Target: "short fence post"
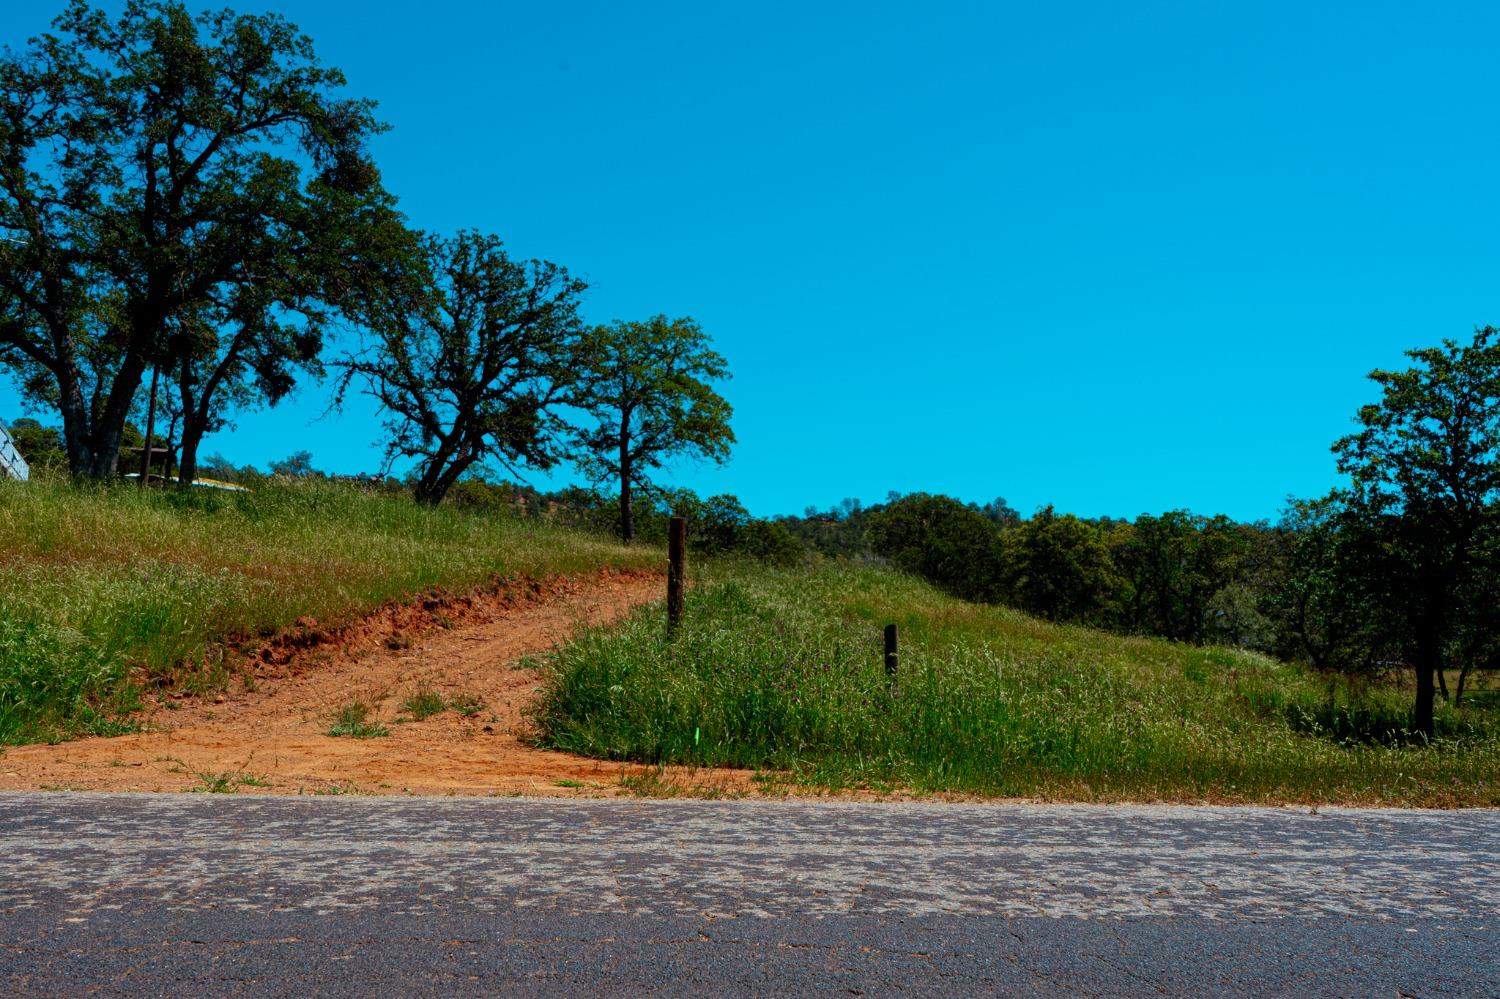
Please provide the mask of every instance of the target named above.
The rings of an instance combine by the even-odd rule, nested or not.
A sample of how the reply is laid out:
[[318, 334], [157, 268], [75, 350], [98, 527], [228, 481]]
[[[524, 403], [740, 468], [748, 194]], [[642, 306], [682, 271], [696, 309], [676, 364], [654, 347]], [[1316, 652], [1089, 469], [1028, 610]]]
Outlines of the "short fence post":
[[898, 669], [898, 629], [895, 623], [885, 625], [884, 634], [884, 658], [885, 670], [888, 676], [894, 678]]
[[669, 542], [669, 562], [667, 584], [667, 628], [669, 636], [675, 634], [679, 627], [683, 613], [684, 601], [686, 531], [686, 517], [675, 516], [670, 519]]

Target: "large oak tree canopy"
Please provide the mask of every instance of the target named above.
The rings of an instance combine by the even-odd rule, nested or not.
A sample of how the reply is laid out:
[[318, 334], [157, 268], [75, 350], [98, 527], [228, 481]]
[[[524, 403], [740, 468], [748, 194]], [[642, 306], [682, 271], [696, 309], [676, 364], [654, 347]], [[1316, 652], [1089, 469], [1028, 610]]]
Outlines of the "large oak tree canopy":
[[360, 299], [348, 312], [367, 335], [363, 348], [340, 359], [339, 399], [354, 383], [376, 399], [385, 417], [387, 469], [398, 458], [416, 459], [414, 494], [422, 503], [437, 504], [462, 475], [493, 460], [506, 467], [549, 468], [560, 459], [564, 425], [557, 411], [577, 380], [576, 352], [579, 335], [578, 298], [586, 286], [557, 264], [510, 259], [498, 237], [467, 231], [450, 238], [423, 236], [418, 261], [404, 278]]
[[364, 144], [381, 129], [370, 102], [339, 97], [343, 74], [318, 64], [310, 40], [279, 16], [210, 12], [195, 18], [173, 0], [131, 0], [113, 21], [83, 0], [73, 0], [49, 33], [31, 41], [25, 51], [0, 53], [0, 360], [16, 368], [29, 395], [60, 410], [71, 470], [78, 476], [111, 475], [122, 429], [144, 375], [153, 366], [174, 374], [185, 397], [189, 433], [198, 436], [221, 416], [215, 394], [230, 387], [276, 400], [290, 369], [309, 364], [321, 348], [321, 303], [345, 290], [352, 275], [345, 252], [374, 209], [392, 213]]

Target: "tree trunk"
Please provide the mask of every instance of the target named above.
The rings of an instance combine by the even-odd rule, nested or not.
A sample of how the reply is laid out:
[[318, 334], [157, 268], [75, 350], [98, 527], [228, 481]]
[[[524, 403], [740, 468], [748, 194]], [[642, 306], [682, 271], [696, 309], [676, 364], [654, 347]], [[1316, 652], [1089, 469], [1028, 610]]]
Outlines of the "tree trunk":
[[93, 452], [90, 446], [89, 411], [77, 380], [71, 371], [64, 370], [57, 375], [59, 394], [58, 404], [63, 424], [62, 431], [70, 474], [76, 478], [86, 477], [93, 464]]
[[1413, 721], [1413, 729], [1430, 741], [1434, 735], [1434, 699], [1435, 692], [1434, 675], [1437, 671], [1432, 661], [1424, 657], [1415, 667], [1417, 685], [1415, 707]]
[[86, 473], [96, 479], [106, 479], [116, 475], [119, 447], [130, 406], [141, 383], [145, 368], [144, 360], [137, 355], [128, 355], [109, 390], [106, 404], [94, 427], [92, 464]]
[[622, 415], [619, 443], [619, 463], [621, 482], [619, 502], [620, 506], [620, 527], [623, 543], [630, 544], [635, 538], [635, 527], [633, 509], [631, 456], [630, 451], [629, 417], [627, 413]]
[[1472, 666], [1467, 665], [1461, 668], [1456, 688], [1454, 702], [1455, 707], [1460, 707], [1464, 692], [1467, 679], [1472, 669]]
[[190, 491], [197, 474], [197, 457], [202, 439], [205, 435], [211, 409], [211, 399], [209, 395], [215, 386], [211, 379], [203, 397], [195, 395], [190, 358], [183, 358], [176, 376], [182, 424], [182, 433], [178, 466], [178, 491]]
[[185, 419], [180, 448], [180, 459], [178, 465], [178, 485], [180, 490], [186, 491], [191, 489], [197, 473], [197, 456], [203, 434], [201, 426], [196, 426]]
[[630, 479], [627, 472], [622, 472], [621, 487], [619, 499], [621, 531], [622, 541], [627, 544], [633, 542], [635, 535], [635, 527], [633, 514], [632, 491]]
[[243, 349], [249, 337], [248, 329], [243, 323], [223, 356], [197, 392], [192, 356], [183, 356], [178, 363], [177, 381], [183, 427], [178, 475], [179, 488], [184, 491], [191, 490], [197, 471], [197, 455], [213, 415], [215, 397], [235, 367], [239, 365]]
[[477, 456], [464, 455], [450, 460], [434, 460], [419, 478], [414, 490], [414, 497], [417, 502], [425, 506], [434, 507], [439, 505], [453, 485], [477, 460]]
[[414, 500], [420, 505], [431, 507], [437, 506], [443, 497], [439, 484], [436, 466], [430, 468], [419, 477], [413, 488]]
[[1436, 673], [1439, 691], [1444, 701], [1448, 702], [1451, 700], [1446, 682], [1445, 671], [1445, 667], [1439, 666]]
[[1445, 618], [1440, 596], [1441, 590], [1436, 587], [1430, 587], [1413, 629], [1412, 664], [1416, 672], [1416, 693], [1412, 728], [1431, 742], [1434, 735], [1435, 676], [1444, 664], [1442, 635]]
[[[71, 326], [58, 309], [48, 308], [44, 317], [52, 343], [54, 363], [48, 365], [56, 381], [59, 395], [58, 406], [62, 418], [64, 446], [67, 454], [70, 475], [76, 479], [87, 477], [94, 463], [92, 414], [80, 380], [76, 345], [73, 339]], [[53, 282], [48, 282], [49, 301], [61, 295], [61, 289]]]

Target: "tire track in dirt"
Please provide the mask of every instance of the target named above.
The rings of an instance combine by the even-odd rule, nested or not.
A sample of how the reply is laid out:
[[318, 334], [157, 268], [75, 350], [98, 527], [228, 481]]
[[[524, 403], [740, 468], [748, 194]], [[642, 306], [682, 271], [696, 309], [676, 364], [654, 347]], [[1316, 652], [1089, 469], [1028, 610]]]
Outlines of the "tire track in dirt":
[[[495, 794], [602, 796], [623, 793], [622, 780], [654, 774], [654, 769], [535, 749], [527, 743], [527, 710], [535, 699], [542, 676], [524, 661], [552, 649], [585, 625], [606, 625], [665, 595], [662, 575], [608, 571], [592, 576], [523, 584], [442, 604], [432, 600], [387, 607], [329, 637], [305, 620], [297, 633], [269, 642], [222, 694], [163, 700], [147, 712], [144, 731], [124, 736], [9, 748], [0, 757], [0, 789], [58, 789], [138, 791], [233, 790], [240, 793]], [[371, 720], [387, 727], [389, 736], [361, 739], [326, 735], [341, 707], [357, 700], [372, 706]], [[469, 715], [451, 708], [424, 720], [409, 719], [400, 706], [405, 697], [422, 688], [438, 691], [448, 703], [469, 697], [483, 706]], [[700, 771], [665, 774], [665, 778], [710, 790], [750, 789], [748, 771]]]

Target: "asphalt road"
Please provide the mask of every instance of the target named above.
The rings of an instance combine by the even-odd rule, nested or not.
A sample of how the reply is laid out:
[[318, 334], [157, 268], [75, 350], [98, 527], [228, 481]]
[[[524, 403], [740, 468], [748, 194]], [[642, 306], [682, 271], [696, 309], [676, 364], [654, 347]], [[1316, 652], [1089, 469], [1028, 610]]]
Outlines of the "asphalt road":
[[214, 995], [720, 994], [1500, 996], [1500, 813], [1151, 807], [904, 805], [779, 802], [281, 798], [0, 794], [0, 995]]

